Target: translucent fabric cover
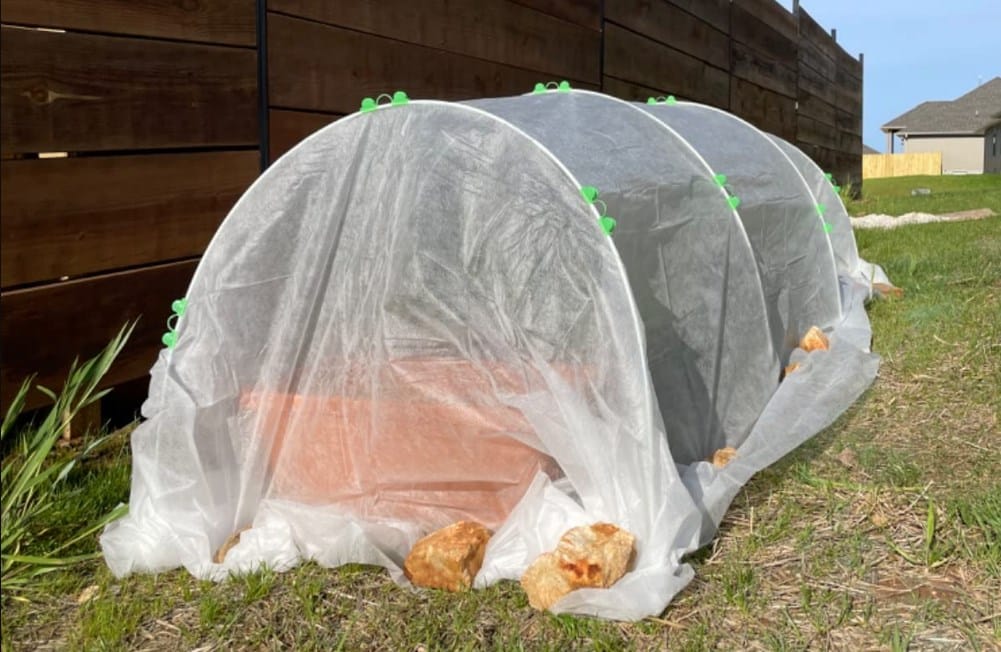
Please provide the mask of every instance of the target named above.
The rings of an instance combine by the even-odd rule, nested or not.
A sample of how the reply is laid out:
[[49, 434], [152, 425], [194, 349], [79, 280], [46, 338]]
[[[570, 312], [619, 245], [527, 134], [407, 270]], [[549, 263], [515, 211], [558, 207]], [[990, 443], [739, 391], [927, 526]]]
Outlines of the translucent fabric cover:
[[[382, 565], [403, 585], [402, 561], [420, 536], [461, 519], [475, 519], [494, 529], [475, 586], [516, 578], [571, 527], [605, 520], [630, 530], [637, 538], [637, 554], [626, 575], [609, 590], [574, 590], [553, 610], [630, 620], [658, 614], [693, 575], [680, 558], [712, 536], [735, 494], [751, 476], [830, 424], [871, 384], [878, 367], [864, 305], [872, 275], [838, 276], [810, 188], [776, 144], [743, 121], [695, 105], [633, 106], [589, 92], [554, 92], [471, 103], [413, 102], [347, 117], [314, 134], [273, 165], [237, 203], [206, 251], [189, 289], [175, 347], [162, 351], [153, 369], [144, 422], [133, 432], [133, 473], [129, 515], [109, 526], [101, 538], [106, 561], [116, 575], [184, 566], [199, 577], [217, 579], [266, 565], [282, 571], [307, 558], [328, 566], [356, 562]], [[807, 354], [794, 345], [811, 325], [826, 327], [832, 348]], [[736, 458], [721, 469], [703, 460], [724, 444], [736, 448]], [[729, 190], [743, 198], [737, 218], [712, 173], [726, 173]], [[777, 385], [779, 359], [800, 362], [800, 369]], [[241, 539], [218, 564], [212, 555], [238, 530]], [[603, 233], [598, 207], [618, 220], [614, 235]], [[579, 191], [582, 184], [599, 187], [601, 202], [590, 205]]]
[[[343, 119], [314, 135], [273, 166], [239, 201], [206, 252], [191, 285], [175, 348], [162, 352], [153, 374], [145, 421], [133, 434], [134, 469], [130, 514], [109, 528], [102, 539], [106, 559], [115, 574], [183, 566], [199, 577], [218, 578], [265, 563], [282, 568], [305, 556], [329, 565], [360, 561], [384, 565], [402, 582], [401, 562], [419, 536], [460, 519], [475, 519], [500, 530], [487, 551], [482, 578], [516, 577], [574, 524], [612, 521], [637, 535], [638, 553], [632, 572], [610, 591], [577, 591], [556, 608], [633, 619], [659, 611], [692, 575], [679, 557], [693, 546], [701, 520], [671, 460], [645, 363], [641, 326], [618, 255], [574, 178], [542, 146], [500, 119], [473, 108], [434, 102], [416, 102]], [[233, 533], [252, 525], [221, 565], [212, 562], [213, 553]]]
[[773, 342], [784, 363], [803, 335], [813, 325], [828, 329], [841, 318], [839, 288], [831, 247], [814, 199], [801, 175], [768, 136], [736, 116], [705, 105], [680, 102], [674, 104], [636, 104], [670, 126], [695, 148], [716, 172], [726, 175], [728, 188], [742, 201], [737, 209], [755, 254], [767, 305]]
[[849, 277], [858, 274], [859, 259], [851, 222], [845, 207], [832, 182], [818, 166], [801, 150], [778, 136], [770, 135], [771, 139], [779, 146], [807, 182], [814, 196], [825, 208], [824, 218], [830, 225], [828, 232], [838, 274]]
[[612, 238], [625, 264], [631, 288], [645, 327], [648, 363], [675, 461], [682, 464], [705, 459], [724, 446], [739, 446], [774, 391], [778, 378], [778, 360], [768, 336], [766, 311], [753, 255], [742, 227], [705, 162], [675, 133], [631, 104], [597, 93], [574, 91], [470, 102], [516, 125], [549, 149], [583, 184], [597, 187], [610, 215], [618, 221]]

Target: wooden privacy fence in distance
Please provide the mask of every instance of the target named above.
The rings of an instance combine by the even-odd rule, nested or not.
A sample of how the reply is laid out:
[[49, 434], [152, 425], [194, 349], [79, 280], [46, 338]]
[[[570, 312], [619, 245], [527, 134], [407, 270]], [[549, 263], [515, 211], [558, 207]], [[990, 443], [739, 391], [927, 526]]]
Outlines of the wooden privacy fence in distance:
[[867, 179], [919, 175], [942, 175], [942, 152], [919, 152], [917, 153], [885, 154], [867, 154], [863, 156], [862, 167], [862, 178]]
[[[0, 390], [4, 407], [25, 377], [38, 371], [40, 384], [57, 385], [73, 357], [95, 355], [126, 320], [141, 318], [140, 325], [108, 380], [113, 384], [145, 377], [159, 350], [171, 301], [183, 294], [203, 250], [223, 217], [262, 169], [310, 133], [359, 107], [361, 98], [402, 89], [413, 98], [459, 99], [528, 93], [538, 81], [560, 80], [634, 101], [668, 94], [721, 107], [796, 144], [841, 181], [861, 181], [862, 66], [802, 9], [789, 12], [773, 0], [303, 0], [214, 0], [210, 2], [136, 2], [132, 0], [4, 0], [0, 8], [2, 198], [0, 212], [2, 247], [2, 370]], [[31, 394], [32, 407], [45, 400], [38, 392]]]

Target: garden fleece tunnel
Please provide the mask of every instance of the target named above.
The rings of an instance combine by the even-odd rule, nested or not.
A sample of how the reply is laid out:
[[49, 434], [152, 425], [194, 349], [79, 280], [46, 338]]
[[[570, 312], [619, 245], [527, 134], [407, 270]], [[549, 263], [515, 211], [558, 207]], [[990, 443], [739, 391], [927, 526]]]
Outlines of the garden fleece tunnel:
[[[133, 434], [133, 477], [129, 516], [109, 526], [101, 539], [106, 560], [116, 575], [184, 566], [198, 577], [218, 579], [265, 564], [283, 570], [306, 558], [328, 566], [356, 562], [382, 565], [403, 584], [402, 561], [419, 537], [458, 520], [473, 519], [494, 530], [476, 586], [519, 575], [570, 527], [606, 520], [634, 533], [638, 550], [628, 573], [610, 589], [577, 589], [556, 604], [553, 610], [632, 620], [659, 613], [693, 576], [682, 556], [710, 540], [732, 498], [749, 478], [831, 423], [872, 383], [878, 368], [865, 308], [875, 268], [859, 260], [848, 217], [827, 177], [798, 149], [721, 110], [671, 99], [633, 104], [593, 92], [539, 88], [530, 95], [456, 103], [404, 99], [363, 110], [318, 131], [271, 166], [237, 203], [210, 244], [190, 285], [174, 344], [154, 364], [144, 421]], [[830, 350], [805, 353], [796, 342], [814, 324], [829, 334]], [[231, 534], [247, 527], [237, 545], [217, 564], [212, 555]], [[723, 469], [704, 461], [724, 446], [738, 451]], [[792, 360], [802, 365], [780, 382], [781, 369]]]

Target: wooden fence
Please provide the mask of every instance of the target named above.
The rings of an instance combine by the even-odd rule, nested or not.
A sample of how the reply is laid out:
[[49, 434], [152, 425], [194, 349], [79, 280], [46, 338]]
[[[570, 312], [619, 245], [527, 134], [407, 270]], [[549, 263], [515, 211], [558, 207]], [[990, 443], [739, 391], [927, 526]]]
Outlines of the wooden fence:
[[670, 94], [722, 107], [797, 144], [840, 179], [861, 180], [861, 63], [843, 51], [803, 9], [789, 13], [773, 0], [345, 0], [214, 0], [210, 2], [135, 2], [131, 0], [4, 0], [0, 8], [2, 227], [2, 371], [0, 389], [4, 406], [23, 378], [37, 371], [40, 384], [57, 385], [73, 356], [95, 354], [125, 320], [141, 317], [140, 325], [108, 382], [144, 378], [158, 351], [171, 300], [182, 295], [205, 245], [232, 204], [265, 166], [320, 126], [357, 109], [361, 97], [404, 88], [414, 98], [457, 99], [523, 93], [539, 81], [568, 79], [576, 88], [596, 89], [628, 99]]
[[862, 178], [867, 179], [919, 175], [942, 175], [942, 152], [920, 152], [918, 153], [886, 154], [867, 154], [863, 156], [862, 169]]

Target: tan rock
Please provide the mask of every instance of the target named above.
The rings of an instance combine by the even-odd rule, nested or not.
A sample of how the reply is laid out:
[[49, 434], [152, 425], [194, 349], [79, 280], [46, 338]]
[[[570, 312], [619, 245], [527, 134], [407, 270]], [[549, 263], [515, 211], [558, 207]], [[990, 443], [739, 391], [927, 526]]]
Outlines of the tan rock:
[[800, 363], [794, 362], [786, 366], [784, 370], [784, 378], [800, 368]]
[[800, 341], [800, 346], [804, 351], [811, 352], [817, 350], [829, 350], [829, 341], [826, 335], [816, 326], [812, 326]]
[[716, 450], [707, 461], [711, 462], [715, 468], [723, 468], [728, 464], [736, 457], [737, 453], [736, 449], [732, 447], [724, 447], [724, 448]]
[[408, 579], [416, 586], [442, 589], [455, 592], [469, 589], [483, 562], [486, 545], [492, 533], [481, 524], [468, 521], [460, 521], [426, 536], [417, 542], [405, 560], [404, 571]]
[[548, 609], [565, 595], [578, 588], [606, 588], [612, 585], [624, 575], [634, 553], [635, 536], [630, 533], [609, 523], [599, 523], [573, 528], [563, 535], [554, 551], [542, 554], [531, 564], [520, 580], [532, 607], [542, 610]]
[[240, 540], [241, 534], [250, 528], [243, 528], [232, 534], [216, 552], [213, 558], [213, 563], [222, 564], [230, 549], [237, 545]]

